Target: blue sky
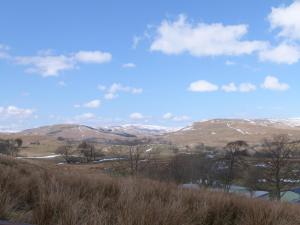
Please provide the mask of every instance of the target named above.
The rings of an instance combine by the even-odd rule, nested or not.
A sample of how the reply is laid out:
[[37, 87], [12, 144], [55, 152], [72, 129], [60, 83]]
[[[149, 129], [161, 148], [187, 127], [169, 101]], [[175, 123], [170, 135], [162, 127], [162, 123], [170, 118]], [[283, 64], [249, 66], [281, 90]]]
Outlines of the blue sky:
[[49, 124], [64, 123], [78, 123], [96, 126], [128, 123], [155, 124], [174, 127], [183, 126], [194, 121], [211, 118], [288, 118], [300, 116], [300, 106], [298, 102], [300, 91], [299, 63], [300, 59], [300, 2], [291, 0], [247, 1], [230, 0], [224, 1], [171, 0], [161, 1], [118, 1], [114, 0], [106, 1], [87, 0], [83, 1], [45, 1], [31, 0], [23, 1], [12, 0], [0, 2], [0, 81], [1, 85], [0, 100], [0, 130], [15, 130]]

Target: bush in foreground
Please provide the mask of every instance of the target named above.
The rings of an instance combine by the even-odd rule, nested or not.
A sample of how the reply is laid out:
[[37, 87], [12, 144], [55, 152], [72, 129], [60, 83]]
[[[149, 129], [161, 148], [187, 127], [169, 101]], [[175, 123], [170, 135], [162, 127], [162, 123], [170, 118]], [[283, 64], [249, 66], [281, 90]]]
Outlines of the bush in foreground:
[[161, 225], [291, 225], [300, 224], [300, 206], [249, 199], [222, 193], [181, 189], [174, 185], [136, 178], [121, 179], [107, 177], [103, 175], [90, 175], [83, 172], [66, 172], [53, 168], [48, 168], [37, 165], [2, 157], [0, 161], [0, 218], [3, 219], [41, 225]]

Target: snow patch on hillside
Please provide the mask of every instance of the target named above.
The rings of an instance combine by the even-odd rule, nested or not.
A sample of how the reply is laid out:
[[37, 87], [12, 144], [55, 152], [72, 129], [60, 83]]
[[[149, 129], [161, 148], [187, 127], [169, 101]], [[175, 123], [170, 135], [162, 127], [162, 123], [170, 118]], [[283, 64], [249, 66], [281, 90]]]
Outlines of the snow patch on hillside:
[[189, 131], [194, 130], [196, 129], [192, 126], [188, 126], [186, 127], [181, 129], [181, 131]]
[[113, 131], [119, 131], [131, 133], [133, 132], [143, 134], [161, 134], [178, 131], [179, 130], [183, 128], [181, 128], [167, 127], [155, 125], [134, 124], [123, 124], [125, 125], [113, 126], [109, 126], [104, 128], [109, 129], [110, 129]]
[[245, 135], [250, 133], [246, 131], [244, 131], [241, 129], [232, 127], [229, 123], [227, 123], [227, 127], [232, 129], [244, 135]]

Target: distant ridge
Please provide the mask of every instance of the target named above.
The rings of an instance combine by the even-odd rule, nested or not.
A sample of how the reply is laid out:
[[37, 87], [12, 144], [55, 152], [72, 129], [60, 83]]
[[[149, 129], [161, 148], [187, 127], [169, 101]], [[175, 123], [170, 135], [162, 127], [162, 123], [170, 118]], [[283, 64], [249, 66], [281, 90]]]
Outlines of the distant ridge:
[[29, 129], [19, 132], [5, 135], [24, 136], [25, 137], [33, 136], [45, 139], [63, 139], [79, 141], [84, 140], [92, 140], [101, 143], [113, 143], [116, 141], [127, 141], [131, 139], [148, 137], [149, 138], [154, 138], [180, 145], [196, 145], [201, 143], [213, 146], [222, 146], [228, 142], [240, 139], [248, 142], [251, 144], [256, 144], [262, 141], [262, 139], [271, 137], [277, 134], [287, 134], [293, 139], [300, 139], [300, 119], [295, 118], [293, 119], [214, 119], [195, 122], [188, 126], [181, 128], [172, 128], [153, 125], [133, 124], [129, 124], [114, 126], [98, 127], [98, 128], [90, 126], [73, 124], [62, 124], [45, 126]]
[[252, 144], [256, 144], [262, 141], [262, 139], [271, 137], [280, 134], [284, 134], [288, 135], [293, 139], [300, 139], [300, 119], [251, 119], [214, 119], [194, 123], [175, 132], [167, 134], [165, 138], [174, 143], [184, 145], [194, 145], [202, 143], [213, 146], [221, 146], [230, 141], [239, 140], [244, 140]]

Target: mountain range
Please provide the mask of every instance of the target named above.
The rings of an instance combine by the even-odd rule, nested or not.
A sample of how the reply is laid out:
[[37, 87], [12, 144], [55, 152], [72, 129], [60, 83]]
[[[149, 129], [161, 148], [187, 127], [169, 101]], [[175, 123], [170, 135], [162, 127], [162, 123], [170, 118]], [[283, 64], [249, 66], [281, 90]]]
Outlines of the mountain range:
[[230, 141], [239, 140], [244, 140], [252, 144], [256, 144], [265, 139], [277, 134], [286, 134], [295, 139], [300, 139], [300, 119], [273, 120], [269, 119], [212, 119], [203, 121], [195, 122], [187, 127], [179, 128], [171, 128], [151, 125], [131, 124], [116, 126], [99, 127], [97, 128], [83, 125], [69, 124], [52, 125], [29, 129], [20, 132], [12, 133], [2, 133], [1, 136], [15, 136], [22, 137], [31, 141], [34, 136], [34, 140], [71, 140], [75, 141], [90, 140], [101, 143], [114, 143], [120, 141], [124, 141], [139, 138], [153, 138], [169, 142], [180, 145], [194, 145], [202, 143], [207, 145], [216, 146], [221, 146]]

